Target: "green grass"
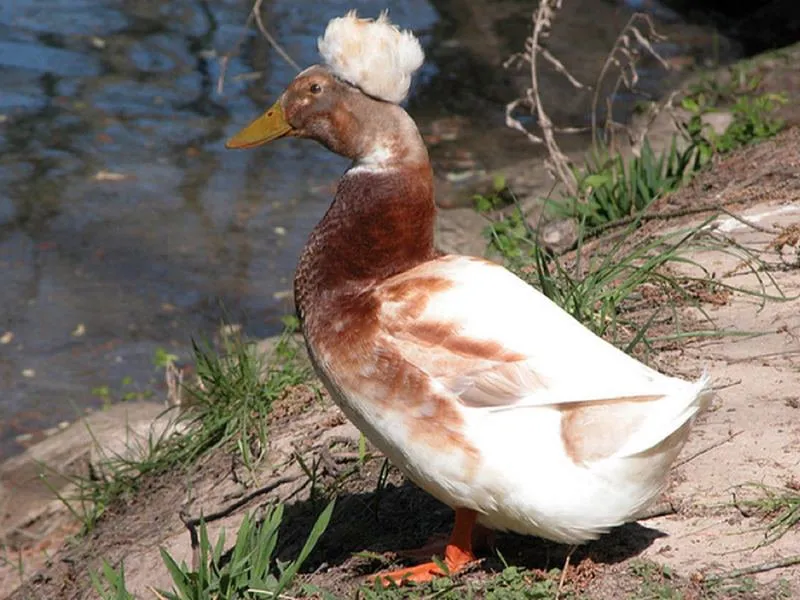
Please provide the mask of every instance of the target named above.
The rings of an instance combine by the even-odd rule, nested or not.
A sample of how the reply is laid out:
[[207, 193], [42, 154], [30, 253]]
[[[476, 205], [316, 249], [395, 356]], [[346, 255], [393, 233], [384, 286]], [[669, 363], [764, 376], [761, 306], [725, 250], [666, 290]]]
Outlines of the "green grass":
[[289, 387], [305, 382], [311, 375], [310, 368], [298, 359], [299, 346], [293, 336], [294, 324], [290, 322], [270, 358], [259, 355], [256, 345], [236, 337], [223, 339], [221, 351], [217, 352], [207, 344], [193, 343], [197, 380], [183, 387], [188, 401], [182, 413], [173, 415], [174, 423], [180, 429], [179, 433], [151, 436], [140, 445], [135, 460], [113, 455], [102, 457], [102, 472], [93, 472], [87, 477], [74, 477], [71, 482], [76, 493], [58, 496], [82, 523], [84, 532], [89, 532], [111, 503], [135, 493], [144, 475], [156, 475], [174, 468], [184, 469], [197, 464], [202, 457], [218, 447], [232, 448], [245, 466], [252, 470], [263, 457], [267, 447], [267, 419], [273, 402], [281, 397]]
[[735, 503], [739, 509], [761, 517], [764, 522], [764, 538], [758, 546], [763, 546], [775, 542], [800, 523], [800, 491], [784, 488], [780, 488], [757, 483], [749, 483], [737, 486], [737, 491], [742, 491], [749, 496], [744, 498], [737, 497]]
[[[556, 597], [561, 571], [556, 568], [544, 575], [514, 566], [506, 566], [503, 571], [478, 580], [472, 580], [462, 577], [455, 578], [441, 577], [423, 586], [382, 588], [377, 582], [371, 586], [362, 586], [358, 591], [358, 597], [364, 600], [438, 599], [443, 600], [482, 599], [489, 600], [550, 600]], [[576, 596], [565, 588], [560, 595], [561, 600], [568, 600]]]
[[678, 588], [672, 571], [669, 567], [663, 566], [647, 560], [634, 560], [629, 567], [629, 573], [639, 580], [639, 589], [628, 596], [629, 600], [684, 600], [684, 593]]
[[670, 147], [662, 153], [654, 152], [648, 140], [644, 141], [640, 155], [627, 159], [610, 151], [608, 147], [597, 143], [587, 156], [584, 166], [575, 173], [579, 191], [577, 196], [567, 196], [557, 201], [548, 202], [548, 206], [555, 215], [575, 218], [583, 222], [584, 227], [590, 230], [637, 214], [645, 209], [655, 200], [687, 183], [704, 164], [704, 155], [696, 151], [694, 143], [684, 148], [679, 145], [677, 137], [673, 137]]
[[691, 148], [696, 149], [698, 164], [702, 166], [709, 162], [713, 154], [724, 154], [749, 144], [757, 143], [773, 137], [783, 129], [785, 124], [783, 120], [774, 116], [779, 107], [788, 101], [785, 94], [744, 95], [736, 98], [731, 108], [732, 120], [723, 133], [719, 134], [704, 124], [703, 116], [719, 109], [703, 91], [688, 94], [682, 101], [682, 106], [690, 112], [691, 116], [685, 127], [691, 143]]
[[[172, 578], [172, 588], [168, 590], [152, 590], [156, 597], [163, 600], [240, 600], [262, 598], [279, 598], [292, 584], [297, 574], [328, 526], [334, 506], [332, 500], [318, 517], [298, 555], [290, 561], [280, 561], [276, 555], [280, 529], [283, 519], [283, 505], [269, 507], [260, 522], [246, 514], [238, 530], [235, 542], [228, 550], [224, 529], [212, 544], [205, 523], [200, 524], [197, 564], [197, 571], [182, 563], [178, 563], [165, 549], [161, 548], [161, 557]], [[127, 589], [123, 564], [117, 570], [105, 562], [100, 573], [91, 573], [93, 587], [103, 600], [127, 600], [135, 598]]]
[[[769, 139], [783, 129], [785, 123], [774, 115], [779, 107], [788, 101], [784, 94], [756, 93], [760, 81], [743, 83], [741, 88], [724, 89], [708, 80], [691, 87], [680, 103], [691, 115], [682, 128], [683, 140], [674, 135], [669, 147], [655, 153], [646, 137], [638, 155], [626, 159], [614, 152], [600, 140], [595, 141], [582, 166], [572, 169], [579, 189], [575, 195], [567, 194], [556, 200], [547, 200], [547, 207], [553, 215], [578, 219], [588, 232], [641, 213], [656, 199], [685, 185], [717, 155], [725, 154], [743, 146]], [[723, 133], [718, 134], [702, 120], [705, 115], [723, 109], [723, 105], [731, 112], [732, 120]], [[491, 208], [491, 202], [481, 200], [481, 209]]]

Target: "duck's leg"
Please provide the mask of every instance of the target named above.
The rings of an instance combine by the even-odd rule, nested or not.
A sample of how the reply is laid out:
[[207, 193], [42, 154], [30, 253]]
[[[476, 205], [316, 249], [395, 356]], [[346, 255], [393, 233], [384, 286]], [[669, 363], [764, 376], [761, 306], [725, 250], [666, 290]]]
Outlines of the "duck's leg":
[[[424, 561], [433, 556], [443, 556], [450, 539], [449, 534], [436, 534], [428, 539], [422, 547], [397, 550], [396, 554], [402, 558], [414, 561]], [[473, 529], [472, 538], [472, 547], [474, 553], [490, 552], [494, 550], [496, 541], [496, 536], [494, 531], [483, 525], [477, 522]]]
[[[476, 511], [460, 508], [455, 510], [455, 524], [449, 540], [445, 548], [443, 561], [450, 574], [454, 574], [475, 560], [472, 548], [472, 536], [477, 516]], [[416, 566], [379, 574], [375, 578], [386, 586], [393, 584], [400, 585], [407, 582], [420, 583], [425, 583], [438, 576], [446, 575], [436, 563], [431, 561]]]

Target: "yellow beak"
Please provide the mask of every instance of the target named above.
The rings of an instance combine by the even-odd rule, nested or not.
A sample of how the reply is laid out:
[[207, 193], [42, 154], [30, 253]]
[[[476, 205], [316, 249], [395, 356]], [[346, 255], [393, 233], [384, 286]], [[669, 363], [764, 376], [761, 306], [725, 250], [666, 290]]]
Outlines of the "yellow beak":
[[256, 147], [292, 133], [293, 129], [287, 122], [279, 100], [260, 117], [249, 124], [226, 142], [226, 149], [243, 149]]

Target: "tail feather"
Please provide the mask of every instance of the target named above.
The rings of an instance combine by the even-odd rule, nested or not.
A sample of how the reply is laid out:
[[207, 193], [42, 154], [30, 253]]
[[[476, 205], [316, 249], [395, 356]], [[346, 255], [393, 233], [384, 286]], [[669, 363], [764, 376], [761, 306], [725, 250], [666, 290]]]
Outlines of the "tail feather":
[[615, 453], [615, 457], [628, 457], [645, 452], [656, 446], [698, 415], [707, 408], [711, 400], [710, 377], [705, 372], [700, 379], [692, 383], [680, 381], [679, 387], [666, 395], [664, 399], [659, 402], [659, 409], [652, 412], [650, 417], [634, 435]]

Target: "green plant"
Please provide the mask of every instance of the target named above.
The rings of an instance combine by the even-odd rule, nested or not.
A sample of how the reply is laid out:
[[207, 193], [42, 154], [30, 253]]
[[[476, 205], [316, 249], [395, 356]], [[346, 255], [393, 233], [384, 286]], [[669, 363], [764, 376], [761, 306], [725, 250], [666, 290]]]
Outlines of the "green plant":
[[150, 398], [154, 395], [154, 391], [149, 388], [144, 388], [136, 384], [131, 376], [125, 376], [121, 381], [118, 389], [113, 389], [108, 385], [103, 385], [92, 387], [91, 394], [96, 397], [102, 399], [104, 408], [109, 408], [114, 401], [120, 401], [125, 402], [139, 400], [144, 400]]
[[198, 571], [191, 571], [183, 562], [179, 565], [167, 551], [162, 549], [161, 554], [173, 580], [173, 589], [169, 591], [160, 590], [159, 595], [166, 600], [210, 600], [220, 598], [231, 600], [251, 598], [278, 598], [282, 592], [288, 588], [328, 526], [335, 502], [331, 501], [317, 519], [302, 549], [294, 560], [287, 562], [280, 561], [275, 555], [279, 530], [283, 517], [283, 505], [268, 508], [261, 524], [257, 524], [250, 516], [246, 514], [239, 528], [234, 546], [229, 552], [225, 552], [225, 536], [223, 531], [212, 546], [204, 522], [199, 529], [199, 548]]
[[100, 573], [90, 572], [90, 578], [94, 589], [103, 600], [135, 600], [135, 598], [127, 589], [124, 571], [124, 564], [121, 563], [118, 570], [112, 567], [107, 561], [103, 560], [102, 568]]
[[503, 571], [488, 581], [483, 590], [485, 599], [490, 600], [547, 600], [557, 597], [557, 593], [561, 571], [557, 569], [552, 570], [543, 578], [530, 572], [515, 566], [506, 566]]
[[176, 416], [170, 426], [140, 442], [134, 459], [114, 455], [102, 457], [102, 468], [86, 477], [78, 476], [71, 478], [75, 491], [67, 497], [53, 490], [63, 502], [83, 524], [84, 531], [89, 531], [110, 504], [120, 497], [133, 492], [140, 484], [142, 476], [162, 473], [171, 468], [187, 468], [212, 449], [228, 445], [237, 451], [245, 465], [251, 468], [260, 460], [267, 447], [267, 420], [273, 402], [282, 396], [288, 388], [306, 381], [310, 375], [310, 368], [298, 360], [299, 346], [293, 335], [294, 330], [290, 322], [268, 360], [259, 353], [256, 346], [238, 338], [225, 339], [221, 353], [215, 352], [207, 345], [194, 344], [197, 382], [184, 386], [191, 401], [182, 414]]
[[[438, 578], [427, 584], [411, 588], [383, 587], [377, 582], [359, 589], [358, 597], [367, 600], [394, 600], [421, 599], [458, 600], [478, 598], [489, 600], [549, 600], [556, 597], [561, 570], [553, 569], [544, 576], [518, 567], [505, 565], [504, 570], [480, 581], [466, 581], [444, 577]], [[561, 598], [569, 597], [568, 593], [561, 593]]]
[[696, 92], [686, 96], [681, 103], [683, 108], [691, 112], [691, 117], [685, 126], [692, 148], [696, 149], [698, 161], [705, 165], [714, 153], [724, 154], [743, 146], [772, 138], [783, 129], [785, 123], [782, 119], [775, 117], [775, 113], [781, 105], [787, 102], [786, 95], [770, 93], [758, 95], [742, 95], [735, 97], [731, 109], [732, 120], [723, 133], [718, 134], [703, 120], [703, 116], [718, 109], [715, 98], [709, 96], [704, 92]]
[[629, 568], [629, 572], [640, 581], [639, 588], [635, 594], [629, 596], [630, 600], [684, 600], [685, 596], [674, 580], [674, 576], [670, 568], [645, 560], [637, 560], [632, 562]]
[[676, 189], [687, 182], [700, 167], [698, 154], [689, 149], [682, 149], [677, 142], [677, 137], [673, 137], [670, 147], [660, 154], [654, 153], [647, 138], [643, 143], [640, 155], [626, 160], [619, 154], [612, 154], [607, 147], [595, 143], [582, 170], [574, 170], [579, 192], [577, 196], [567, 196], [557, 202], [549, 202], [550, 209], [560, 215], [576, 218], [590, 229], [640, 213], [657, 198]]
[[[293, 560], [286, 562], [279, 560], [275, 554], [284, 512], [283, 505], [268, 507], [260, 524], [247, 513], [239, 527], [234, 546], [227, 550], [224, 529], [212, 546], [205, 522], [199, 526], [197, 571], [193, 571], [184, 563], [179, 564], [165, 549], [161, 548], [161, 555], [173, 581], [172, 590], [153, 590], [161, 600], [232, 600], [262, 598], [279, 598], [282, 592], [288, 588], [327, 528], [336, 502], [331, 501], [318, 517], [298, 555]], [[105, 600], [131, 600], [135, 597], [127, 590], [123, 565], [117, 571], [104, 560], [101, 572], [90, 574], [94, 590]]]
[[740, 508], [759, 515], [767, 522], [763, 540], [759, 545], [768, 545], [783, 537], [788, 531], [800, 524], [800, 492], [786, 488], [779, 488], [756, 483], [749, 483], [738, 486], [738, 490], [749, 492], [755, 492], [755, 497], [745, 498], [736, 498], [735, 503]]

